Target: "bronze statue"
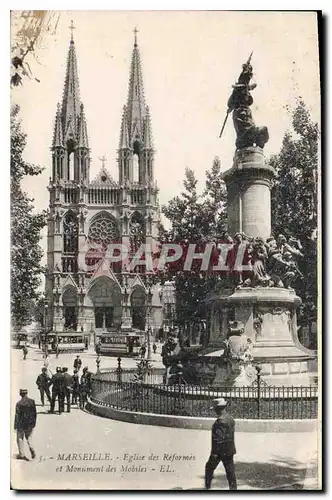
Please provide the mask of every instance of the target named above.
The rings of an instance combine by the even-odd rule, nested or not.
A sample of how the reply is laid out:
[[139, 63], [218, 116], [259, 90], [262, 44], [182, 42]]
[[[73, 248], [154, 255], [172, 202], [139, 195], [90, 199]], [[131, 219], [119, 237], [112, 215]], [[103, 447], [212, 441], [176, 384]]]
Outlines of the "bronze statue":
[[242, 65], [242, 71], [236, 84], [231, 87], [233, 87], [233, 91], [227, 103], [228, 107], [227, 114], [219, 137], [221, 137], [223, 131], [229, 114], [233, 111], [233, 122], [237, 137], [236, 140], [236, 148], [241, 149], [252, 146], [256, 146], [263, 148], [269, 137], [267, 126], [258, 127], [255, 125], [250, 108], [253, 103], [253, 99], [250, 92], [258, 85], [250, 83], [253, 73], [251, 62], [252, 53], [246, 63]]

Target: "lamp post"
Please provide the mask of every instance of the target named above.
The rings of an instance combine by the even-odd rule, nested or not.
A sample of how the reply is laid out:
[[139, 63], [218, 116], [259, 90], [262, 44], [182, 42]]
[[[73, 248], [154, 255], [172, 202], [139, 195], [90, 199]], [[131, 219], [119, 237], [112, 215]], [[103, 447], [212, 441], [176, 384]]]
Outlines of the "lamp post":
[[151, 335], [150, 318], [152, 306], [152, 296], [153, 296], [152, 292], [151, 287], [148, 288], [147, 299], [147, 309], [148, 307], [147, 314], [147, 320], [148, 324], [147, 333], [147, 341], [148, 345], [147, 360], [151, 361], [151, 338], [150, 340]]
[[48, 330], [47, 325], [48, 321], [48, 301], [46, 297], [44, 300], [44, 352], [46, 357], [47, 352], [47, 348], [48, 342], [47, 343], [48, 337]]

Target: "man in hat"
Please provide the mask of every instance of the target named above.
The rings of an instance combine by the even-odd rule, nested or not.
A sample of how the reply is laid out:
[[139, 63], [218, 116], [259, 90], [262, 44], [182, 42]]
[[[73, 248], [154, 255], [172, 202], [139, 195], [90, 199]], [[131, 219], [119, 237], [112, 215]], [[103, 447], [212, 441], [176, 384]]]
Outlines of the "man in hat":
[[74, 361], [73, 368], [79, 372], [81, 368], [82, 362], [82, 360], [81, 360], [79, 355], [77, 355], [75, 360]]
[[84, 366], [80, 382], [80, 409], [84, 409], [87, 398], [91, 391], [91, 374], [88, 370], [88, 366]]
[[45, 393], [50, 404], [51, 402], [51, 397], [49, 389], [49, 387], [51, 380], [47, 374], [47, 369], [44, 365], [41, 370], [41, 374], [38, 375], [36, 382], [38, 388], [40, 392], [41, 402], [44, 407], [44, 395]]
[[51, 407], [49, 413], [54, 413], [56, 399], [58, 398], [59, 410], [60, 415], [64, 410], [65, 387], [65, 382], [64, 375], [60, 367], [56, 367], [56, 373], [52, 377], [50, 385], [52, 385], [52, 392]]
[[222, 398], [214, 401], [213, 408], [217, 414], [217, 418], [212, 427], [212, 442], [211, 453], [205, 467], [205, 489], [210, 489], [214, 471], [221, 461], [224, 466], [230, 490], [237, 490], [237, 485], [233, 457], [236, 452], [234, 440], [234, 429], [235, 423], [233, 417], [226, 412], [227, 401], [223, 398]]
[[19, 453], [17, 459], [28, 460], [24, 453], [24, 436], [26, 439], [31, 455], [32, 459], [34, 459], [36, 455], [32, 443], [31, 439], [33, 430], [36, 424], [37, 415], [35, 401], [27, 397], [28, 391], [25, 389], [20, 389], [19, 393], [21, 397], [21, 399], [16, 405], [15, 413], [14, 430], [16, 430], [17, 436], [17, 442]]
[[79, 399], [79, 386], [80, 388], [78, 370], [76, 369], [74, 369], [72, 379], [72, 405], [77, 405], [77, 403]]
[[70, 412], [71, 406], [71, 400], [70, 402], [71, 396], [73, 382], [72, 377], [68, 372], [68, 368], [63, 366], [62, 371], [64, 375], [65, 389], [65, 397], [67, 405], [67, 412]]

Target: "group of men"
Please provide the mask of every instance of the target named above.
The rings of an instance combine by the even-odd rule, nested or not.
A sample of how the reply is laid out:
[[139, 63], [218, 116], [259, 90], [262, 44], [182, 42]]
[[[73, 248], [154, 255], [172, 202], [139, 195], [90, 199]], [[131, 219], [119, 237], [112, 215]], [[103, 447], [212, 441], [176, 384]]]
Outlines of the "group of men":
[[71, 405], [79, 405], [80, 409], [84, 409], [88, 396], [91, 391], [91, 372], [89, 372], [88, 367], [84, 367], [81, 375], [80, 373], [82, 362], [78, 355], [74, 361], [73, 370], [73, 375], [69, 375], [67, 367], [56, 367], [56, 373], [50, 377], [45, 366], [42, 368], [41, 373], [37, 378], [36, 383], [39, 390], [42, 405], [45, 405], [45, 393], [50, 405], [49, 413], [55, 413], [55, 404], [58, 399], [58, 410], [61, 415], [65, 410], [65, 402], [67, 411], [71, 412]]

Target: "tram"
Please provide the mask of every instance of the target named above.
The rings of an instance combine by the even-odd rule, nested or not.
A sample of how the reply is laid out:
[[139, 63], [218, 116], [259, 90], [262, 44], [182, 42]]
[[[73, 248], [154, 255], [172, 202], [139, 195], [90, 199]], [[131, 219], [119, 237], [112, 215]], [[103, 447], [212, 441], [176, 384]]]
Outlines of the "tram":
[[100, 335], [96, 336], [96, 344], [95, 348], [97, 353], [101, 355], [123, 355], [133, 357], [139, 356], [139, 352], [144, 342], [145, 334], [139, 331], [140, 332], [131, 332], [127, 334], [126, 333], [114, 332], [101, 333]]
[[88, 349], [89, 341], [89, 336], [79, 332], [51, 332], [47, 334], [42, 336], [41, 341], [42, 339], [43, 346], [47, 345], [47, 351], [53, 353], [82, 352]]

